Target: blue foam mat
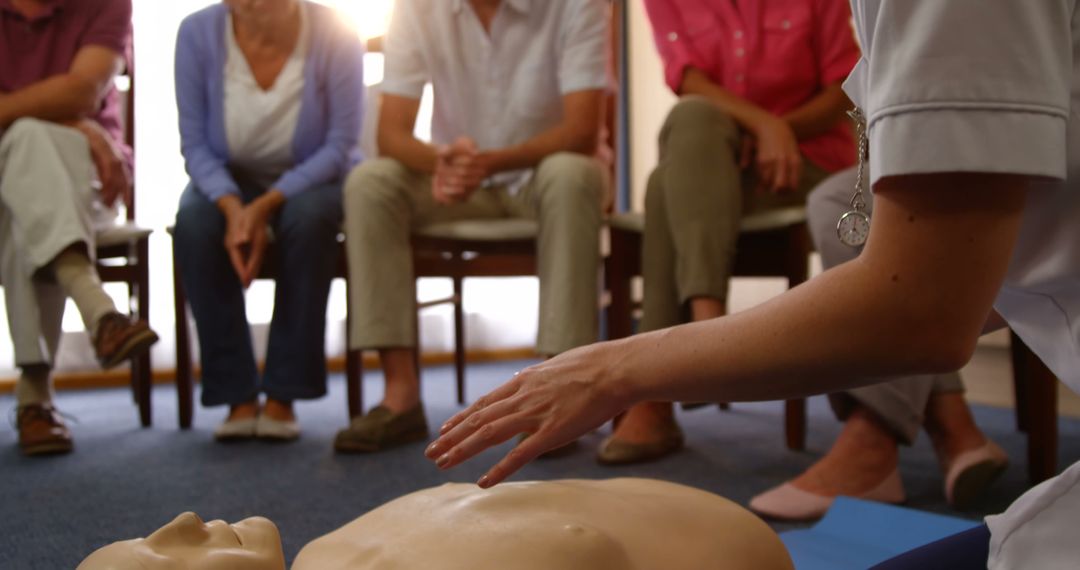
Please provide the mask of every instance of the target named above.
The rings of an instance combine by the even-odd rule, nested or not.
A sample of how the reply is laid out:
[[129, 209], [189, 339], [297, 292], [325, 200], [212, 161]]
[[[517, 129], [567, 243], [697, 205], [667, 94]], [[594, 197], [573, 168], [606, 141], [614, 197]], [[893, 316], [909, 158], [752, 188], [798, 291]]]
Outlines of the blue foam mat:
[[780, 535], [794, 562], [796, 570], [863, 570], [902, 553], [940, 539], [979, 526], [980, 522], [924, 512], [880, 503], [839, 496], [822, 520], [811, 528], [784, 532]]

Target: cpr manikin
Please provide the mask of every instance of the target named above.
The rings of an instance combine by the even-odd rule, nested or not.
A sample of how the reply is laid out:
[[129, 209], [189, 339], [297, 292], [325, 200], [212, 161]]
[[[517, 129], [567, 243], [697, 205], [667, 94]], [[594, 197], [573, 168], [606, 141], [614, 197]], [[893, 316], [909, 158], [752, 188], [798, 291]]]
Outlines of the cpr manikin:
[[[732, 502], [712, 494], [677, 484], [641, 479], [618, 479], [603, 481], [574, 480], [504, 484], [486, 491], [471, 484], [449, 484], [403, 496], [306, 545], [295, 561], [291, 570], [370, 570], [374, 569], [499, 570], [610, 570], [791, 569], [792, 564], [778, 537], [760, 519]], [[149, 538], [117, 543], [95, 552], [77, 570], [237, 569], [284, 570], [277, 533], [266, 519], [249, 519], [232, 527], [257, 530], [250, 536], [242, 532], [230, 542], [224, 536], [211, 540], [204, 537], [229, 527], [217, 521], [203, 525], [195, 516], [187, 513]], [[167, 531], [171, 544], [167, 546], [159, 535], [174, 526], [196, 523], [207, 530], [198, 532]], [[151, 546], [160, 558], [150, 557]]]

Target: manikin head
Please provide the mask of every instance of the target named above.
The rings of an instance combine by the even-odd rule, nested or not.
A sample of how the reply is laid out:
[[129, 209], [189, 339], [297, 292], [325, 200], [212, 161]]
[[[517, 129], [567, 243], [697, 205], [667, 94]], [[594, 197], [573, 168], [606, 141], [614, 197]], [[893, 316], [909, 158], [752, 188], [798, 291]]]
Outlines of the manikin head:
[[98, 550], [80, 564], [77, 570], [286, 570], [278, 530], [272, 522], [262, 517], [252, 517], [231, 525], [219, 520], [205, 522], [193, 513], [189, 512], [180, 515], [148, 537], [118, 542]]

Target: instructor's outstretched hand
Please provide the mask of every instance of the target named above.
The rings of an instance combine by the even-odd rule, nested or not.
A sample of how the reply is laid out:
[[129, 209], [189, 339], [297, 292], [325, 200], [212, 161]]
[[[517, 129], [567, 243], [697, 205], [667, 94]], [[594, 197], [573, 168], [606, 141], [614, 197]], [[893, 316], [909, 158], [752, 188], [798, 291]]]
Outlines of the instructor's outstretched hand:
[[425, 454], [441, 469], [448, 469], [461, 463], [488, 448], [502, 443], [522, 433], [530, 434], [479, 480], [478, 485], [485, 488], [495, 485], [544, 452], [559, 447], [600, 426], [632, 405], [627, 387], [613, 372], [619, 359], [619, 345], [617, 341], [596, 344], [576, 349], [517, 373], [510, 381], [478, 400], [467, 409], [457, 414], [442, 426], [440, 437], [428, 447]]

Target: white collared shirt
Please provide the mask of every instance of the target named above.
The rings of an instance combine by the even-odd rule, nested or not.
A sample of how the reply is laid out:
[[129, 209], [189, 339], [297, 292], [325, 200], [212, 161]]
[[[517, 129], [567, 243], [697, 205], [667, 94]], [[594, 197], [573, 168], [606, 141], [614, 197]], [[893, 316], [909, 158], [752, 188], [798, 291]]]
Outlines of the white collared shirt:
[[397, 0], [385, 47], [386, 65], [382, 92], [420, 100], [425, 84], [431, 82], [434, 94], [432, 143], [448, 144], [461, 135], [474, 139], [481, 150], [505, 148], [521, 143], [558, 124], [563, 116], [562, 95], [578, 91], [607, 88], [607, 4], [602, 0], [503, 0], [487, 33], [469, 3], [464, 0]]
[[[987, 172], [1037, 176], [1029, 190], [1020, 234], [1005, 282], [994, 305], [1011, 327], [1070, 388], [1080, 393], [1080, 56], [1080, 0], [935, 0], [911, 1], [853, 0], [853, 14], [865, 55], [844, 86], [850, 97], [867, 115], [870, 132], [871, 173], [875, 181], [885, 176], [942, 172]], [[992, 535], [989, 568], [1076, 568], [1080, 563], [1080, 467], [1080, 463], [1020, 497], [1004, 514], [986, 518]]]

